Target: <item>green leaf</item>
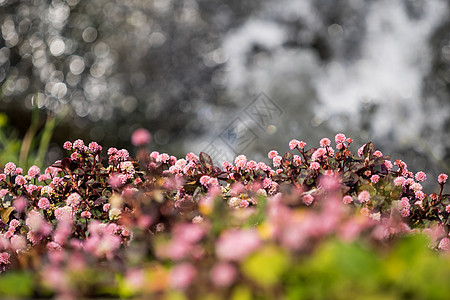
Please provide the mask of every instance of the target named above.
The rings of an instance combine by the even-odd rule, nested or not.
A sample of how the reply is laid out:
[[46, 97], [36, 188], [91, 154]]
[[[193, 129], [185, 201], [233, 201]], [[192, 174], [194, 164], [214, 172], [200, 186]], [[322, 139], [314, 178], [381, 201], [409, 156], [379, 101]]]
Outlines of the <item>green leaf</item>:
[[279, 282], [282, 274], [286, 271], [289, 261], [285, 253], [284, 253], [279, 249], [273, 246], [268, 246], [248, 257], [243, 263], [242, 268], [243, 274], [263, 287], [271, 287]]
[[33, 279], [30, 273], [10, 271], [0, 275], [0, 293], [1, 297], [17, 297], [28, 298], [32, 296], [33, 290]]

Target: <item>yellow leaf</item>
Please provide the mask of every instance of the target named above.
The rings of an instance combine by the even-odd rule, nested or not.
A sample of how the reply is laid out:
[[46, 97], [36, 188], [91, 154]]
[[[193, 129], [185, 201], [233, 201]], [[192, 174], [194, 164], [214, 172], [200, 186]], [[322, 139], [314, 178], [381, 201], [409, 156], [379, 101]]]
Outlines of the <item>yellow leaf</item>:
[[6, 208], [0, 208], [0, 215], [2, 222], [6, 224], [7, 223], [9, 222], [9, 218], [10, 214], [16, 209], [13, 207], [8, 207]]

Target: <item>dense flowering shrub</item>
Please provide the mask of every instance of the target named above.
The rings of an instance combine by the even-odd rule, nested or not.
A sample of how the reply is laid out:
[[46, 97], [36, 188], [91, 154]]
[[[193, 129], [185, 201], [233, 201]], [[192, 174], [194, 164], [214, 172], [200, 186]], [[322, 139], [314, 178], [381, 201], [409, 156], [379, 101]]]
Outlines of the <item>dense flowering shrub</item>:
[[[101, 146], [94, 142], [87, 145], [81, 140], [63, 143], [69, 155], [42, 171], [35, 166], [23, 171], [12, 162], [6, 163], [0, 175], [1, 220], [0, 229], [0, 291], [11, 296], [57, 296], [68, 297], [121, 296], [186, 297], [196, 299], [208, 296], [215, 298], [308, 299], [349, 298], [343, 295], [361, 296], [366, 293], [404, 297], [416, 292], [427, 298], [433, 290], [421, 290], [415, 282], [425, 279], [430, 280], [430, 273], [411, 275], [408, 268], [421, 272], [427, 268], [421, 259], [434, 266], [435, 287], [449, 291], [442, 279], [448, 275], [450, 268], [439, 268], [448, 263], [450, 202], [443, 190], [448, 175], [440, 174], [438, 193], [424, 194], [421, 183], [427, 179], [425, 172], [410, 172], [405, 162], [385, 156], [369, 142], [358, 149], [357, 154], [350, 152], [351, 139], [342, 134], [335, 135], [335, 149], [330, 139], [322, 139], [318, 148], [306, 149], [306, 143], [294, 139], [288, 144], [292, 152], [281, 155], [273, 149], [268, 154], [273, 166], [249, 160], [243, 155], [237, 156], [234, 162], [224, 162], [220, 169], [206, 153], [188, 153], [184, 159], [153, 151], [149, 153], [144, 149], [152, 137], [146, 130], [139, 130], [133, 136], [133, 144], [140, 148], [134, 160], [126, 149], [109, 148], [105, 155]], [[368, 283], [376, 280], [383, 284], [379, 289]], [[7, 288], [20, 282], [22, 289]], [[410, 276], [412, 281], [406, 285], [402, 279]], [[408, 267], [408, 259], [415, 261], [416, 265]], [[414, 247], [409, 253], [405, 247]], [[388, 255], [384, 249], [392, 248]]]

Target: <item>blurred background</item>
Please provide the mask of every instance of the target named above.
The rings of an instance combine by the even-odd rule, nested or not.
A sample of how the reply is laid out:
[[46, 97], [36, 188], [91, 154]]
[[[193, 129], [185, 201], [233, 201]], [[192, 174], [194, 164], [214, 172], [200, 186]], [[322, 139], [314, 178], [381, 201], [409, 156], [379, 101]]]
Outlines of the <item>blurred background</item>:
[[[245, 153], [250, 159], [265, 160], [268, 150], [287, 151], [291, 138], [301, 139], [316, 148], [320, 139], [341, 132], [355, 139], [355, 148], [370, 140], [384, 153], [406, 161], [413, 172], [424, 170], [434, 177], [441, 172], [450, 172], [450, 8], [447, 0], [267, 0], [263, 1], [213, 0], [63, 0], [0, 0], [0, 129], [0, 143], [3, 153], [18, 152], [24, 162], [26, 154], [51, 162], [62, 157], [61, 146], [64, 141], [81, 138], [88, 142], [94, 140], [106, 147], [130, 147], [130, 135], [136, 128], [144, 127], [152, 133], [152, 149], [180, 156], [190, 151], [210, 150], [217, 161]], [[14, 155], [0, 155], [2, 165]]]

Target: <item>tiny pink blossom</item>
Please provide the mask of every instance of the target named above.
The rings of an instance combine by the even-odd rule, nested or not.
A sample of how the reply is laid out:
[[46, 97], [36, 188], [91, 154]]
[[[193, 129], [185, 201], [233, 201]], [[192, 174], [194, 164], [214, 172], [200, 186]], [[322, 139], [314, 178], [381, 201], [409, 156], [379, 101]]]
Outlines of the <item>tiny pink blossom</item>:
[[173, 288], [177, 289], [184, 290], [189, 287], [189, 286], [195, 278], [197, 273], [196, 269], [195, 268], [192, 264], [188, 263], [182, 263], [177, 265], [171, 270], [170, 275], [170, 283]]
[[15, 179], [15, 184], [22, 186], [26, 184], [27, 182], [27, 181], [24, 176], [20, 175], [18, 175]]
[[347, 195], [345, 196], [344, 196], [342, 200], [344, 204], [349, 204], [353, 202], [353, 198], [351, 196]]
[[425, 197], [425, 195], [422, 191], [418, 190], [420, 191], [416, 191], [415, 194], [416, 199], [421, 200], [423, 200]]
[[69, 195], [66, 200], [66, 205], [71, 206], [78, 206], [80, 203], [82, 199], [80, 195], [77, 193], [73, 193]]
[[318, 170], [320, 168], [320, 164], [317, 162], [312, 162], [310, 165], [310, 169], [314, 170]]
[[40, 171], [39, 167], [38, 167], [34, 165], [30, 167], [27, 174], [32, 178], [35, 178], [39, 176], [40, 175]]
[[12, 219], [10, 222], [10, 227], [18, 228], [16, 227], [20, 226], [20, 221], [16, 219]]
[[273, 166], [277, 168], [281, 166], [282, 158], [282, 157], [278, 155], [274, 157], [273, 160]]
[[108, 211], [110, 207], [110, 203], [107, 203], [103, 205], [103, 211], [106, 212]]
[[442, 239], [439, 243], [438, 248], [444, 251], [449, 251], [450, 249], [450, 239], [446, 237]]
[[137, 147], [140, 146], [145, 145], [149, 143], [151, 139], [151, 135], [149, 131], [143, 128], [140, 128], [133, 132], [131, 139], [132, 144]]
[[227, 287], [231, 285], [234, 281], [237, 276], [237, 271], [235, 267], [230, 263], [224, 262], [220, 262], [213, 266], [211, 270], [210, 275], [211, 280], [214, 284], [215, 285], [219, 287]]
[[335, 136], [335, 140], [336, 144], [341, 144], [345, 142], [346, 140], [346, 136], [344, 134], [340, 133]]
[[294, 139], [289, 142], [289, 147], [292, 151], [293, 150], [299, 146], [300, 143], [301, 142], [295, 139]]
[[323, 157], [325, 154], [326, 156], [326, 149], [324, 148], [319, 148], [312, 154], [311, 159], [314, 161], [316, 161]]
[[18, 198], [14, 200], [13, 205], [16, 209], [17, 211], [22, 212], [24, 211], [26, 207], [28, 202], [26, 198], [24, 197], [18, 197]]
[[393, 167], [392, 162], [388, 160], [385, 160], [384, 165], [388, 171], [391, 171]]
[[448, 213], [450, 213], [450, 205], [448, 205], [445, 207], [445, 211]]
[[91, 218], [92, 216], [91, 212], [87, 211], [83, 211], [81, 214], [81, 217], [84, 218]]
[[380, 178], [380, 177], [379, 175], [372, 175], [370, 179], [372, 183], [377, 184]]
[[49, 198], [44, 197], [40, 199], [38, 203], [38, 207], [41, 209], [46, 210], [49, 208], [50, 204], [49, 200], [47, 199]]
[[302, 162], [301, 157], [298, 155], [294, 155], [293, 159], [294, 163], [298, 166], [300, 166]]
[[446, 182], [448, 178], [448, 175], [443, 173], [438, 176], [438, 182], [441, 184], [447, 183]]
[[209, 180], [211, 177], [207, 175], [203, 175], [200, 179], [200, 184], [201, 184], [206, 187], [208, 184]]
[[0, 198], [2, 198], [8, 193], [8, 189], [1, 189], [0, 192]]
[[360, 209], [360, 213], [365, 216], [369, 216], [369, 214], [370, 212], [368, 208], [364, 207]]
[[272, 159], [277, 156], [278, 156], [278, 152], [275, 150], [271, 150], [268, 154], [268, 158]]
[[377, 157], [382, 157], [383, 155], [381, 151], [377, 150], [374, 152], [373, 151], [373, 155]]
[[84, 151], [84, 147], [85, 147], [84, 141], [80, 139], [76, 139], [78, 140], [74, 141], [73, 146], [73, 150]]
[[19, 167], [17, 167], [15, 171], [16, 175], [24, 174], [23, 173], [23, 169]]
[[0, 255], [0, 264], [10, 264], [9, 257], [10, 259], [10, 254], [6, 252], [1, 252]]
[[102, 147], [96, 142], [91, 142], [88, 147], [91, 153], [95, 154], [100, 152], [102, 151]]
[[72, 143], [70, 141], [66, 141], [63, 145], [63, 148], [66, 150], [71, 150], [72, 148]]
[[261, 241], [257, 232], [256, 229], [229, 229], [221, 234], [219, 238], [216, 243], [216, 253], [219, 258], [223, 260], [239, 261], [243, 259], [261, 246]]
[[309, 205], [308, 206], [312, 204], [314, 200], [314, 197], [312, 195], [308, 194], [307, 194], [302, 197], [302, 201], [305, 205]]
[[369, 192], [365, 190], [364, 190], [360, 192], [358, 196], [358, 200], [362, 203], [364, 203], [369, 202], [369, 201], [371, 197]]
[[323, 147], [327, 147], [331, 145], [331, 143], [330, 139], [326, 138], [324, 138], [320, 140], [320, 146]]
[[4, 173], [7, 175], [15, 175], [16, 165], [14, 163], [10, 162], [9, 162], [7, 163], [6, 164], [4, 169]]
[[400, 176], [394, 179], [394, 185], [397, 186], [401, 186], [405, 185], [406, 181], [406, 179], [404, 177]]
[[246, 167], [247, 167], [248, 170], [255, 170], [257, 167], [257, 162], [253, 160], [252, 160], [248, 162]]
[[236, 157], [235, 162], [236, 167], [240, 168], [244, 168], [245, 167], [247, 163], [247, 159], [245, 155], [240, 155]]
[[418, 181], [425, 181], [427, 176], [426, 175], [424, 172], [420, 171], [415, 174], [415, 179]]

